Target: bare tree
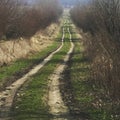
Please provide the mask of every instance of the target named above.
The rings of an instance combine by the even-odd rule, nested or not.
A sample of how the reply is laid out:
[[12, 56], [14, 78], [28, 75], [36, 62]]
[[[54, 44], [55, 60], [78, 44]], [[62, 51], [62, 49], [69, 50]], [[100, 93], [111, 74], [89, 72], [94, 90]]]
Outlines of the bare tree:
[[52, 1], [46, 0], [34, 0], [34, 4], [27, 4], [27, 1], [15, 0], [1, 0], [0, 3], [0, 37], [6, 34], [7, 38], [26, 37], [30, 37], [38, 31], [39, 29], [44, 28], [50, 24], [52, 22], [56, 21], [59, 17], [62, 12], [62, 9], [58, 2], [58, 0], [50, 0]]
[[120, 93], [119, 95], [120, 89], [120, 46], [120, 0], [91, 0], [91, 2], [90, 3], [85, 5], [85, 7], [81, 7], [80, 5], [75, 6], [71, 11], [71, 15], [75, 23], [86, 32], [88, 32], [90, 35], [89, 39], [86, 39], [86, 41], [84, 41], [86, 48], [86, 52], [92, 62], [91, 63], [91, 77], [92, 83], [94, 83], [97, 88], [104, 90], [103, 95], [108, 97], [112, 102], [112, 109], [116, 104], [120, 105]]

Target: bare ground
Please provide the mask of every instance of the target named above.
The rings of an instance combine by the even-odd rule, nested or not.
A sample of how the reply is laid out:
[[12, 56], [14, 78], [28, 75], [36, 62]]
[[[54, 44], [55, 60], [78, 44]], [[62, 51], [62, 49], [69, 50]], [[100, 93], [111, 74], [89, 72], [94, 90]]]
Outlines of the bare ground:
[[[74, 45], [72, 41], [71, 40], [71, 34], [69, 29], [68, 27], [68, 32], [70, 36], [70, 39], [71, 45], [70, 49], [64, 59], [64, 62], [58, 66], [51, 76], [49, 80], [49, 89], [48, 100], [48, 104], [50, 108], [50, 113], [55, 116], [57, 116], [68, 115], [69, 113], [69, 109], [65, 104], [63, 100], [63, 98], [61, 94], [60, 87], [60, 80], [62, 76], [60, 75], [63, 73], [67, 66], [67, 62], [68, 62], [72, 53], [74, 49]], [[57, 118], [54, 118], [54, 120], [58, 120], [56, 119], [63, 120], [67, 120], [67, 118], [61, 117]]]

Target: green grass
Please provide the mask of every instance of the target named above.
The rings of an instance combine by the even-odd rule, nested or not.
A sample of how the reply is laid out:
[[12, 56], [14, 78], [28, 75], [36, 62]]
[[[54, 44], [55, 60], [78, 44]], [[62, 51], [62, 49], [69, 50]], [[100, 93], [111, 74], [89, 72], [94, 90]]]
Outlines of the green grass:
[[49, 77], [60, 63], [62, 62], [64, 57], [67, 53], [70, 47], [70, 42], [68, 42], [69, 38], [68, 32], [65, 36], [65, 40], [63, 48], [56, 54], [53, 57], [38, 73], [32, 77], [31, 77], [29, 82], [24, 86], [22, 91], [20, 91], [20, 94], [25, 94], [22, 96], [17, 98], [17, 100], [13, 109], [14, 113], [12, 114], [16, 117], [13, 118], [16, 120], [44, 120], [48, 120], [52, 117], [49, 113], [49, 109], [46, 103], [47, 102], [45, 98], [44, 100], [45, 95], [47, 95], [48, 89], [48, 85]]
[[7, 81], [8, 83], [8, 79], [6, 78], [11, 78], [11, 77], [16, 75], [14, 74], [18, 74], [25, 71], [30, 68], [34, 65], [38, 63], [45, 57], [50, 53], [56, 49], [57, 49], [60, 44], [61, 40], [60, 42], [62, 35], [61, 31], [60, 33], [56, 39], [53, 43], [53, 44], [49, 46], [43, 50], [34, 54], [35, 55], [30, 55], [29, 57], [16, 60], [16, 61], [11, 63], [10, 65], [4, 66], [0, 68], [0, 88], [4, 85], [2, 84], [6, 84]]
[[71, 31], [73, 32], [72, 36], [74, 41], [75, 47], [73, 56], [71, 60], [71, 65], [69, 69], [70, 69], [70, 75], [72, 87], [73, 92], [76, 102], [77, 105], [80, 110], [88, 114], [90, 118], [90, 120], [114, 120], [112, 119], [111, 119], [110, 114], [106, 109], [102, 108], [95, 108], [93, 105], [94, 102], [96, 98], [95, 99], [95, 94], [96, 94], [94, 90], [93, 89], [92, 84], [90, 79], [89, 81], [90, 75], [90, 65], [89, 61], [85, 55], [84, 54], [84, 47], [82, 43], [83, 42], [78, 41], [78, 40], [75, 33], [74, 34], [74, 29], [73, 31], [71, 27]]
[[87, 94], [90, 93], [90, 88], [88, 84], [87, 83], [87, 79], [89, 75], [89, 64], [87, 60], [83, 54], [84, 50], [82, 43], [79, 42], [81, 41], [76, 41], [77, 39], [75, 40], [76, 37], [75, 34], [73, 36], [75, 41], [75, 43], [74, 41], [75, 47], [74, 54], [71, 60], [71, 65], [72, 63], [70, 70], [71, 80], [74, 91], [75, 98], [79, 103], [83, 103], [87, 104], [86, 103], [91, 101], [92, 99], [92, 97], [87, 95], [85, 95], [87, 91]]

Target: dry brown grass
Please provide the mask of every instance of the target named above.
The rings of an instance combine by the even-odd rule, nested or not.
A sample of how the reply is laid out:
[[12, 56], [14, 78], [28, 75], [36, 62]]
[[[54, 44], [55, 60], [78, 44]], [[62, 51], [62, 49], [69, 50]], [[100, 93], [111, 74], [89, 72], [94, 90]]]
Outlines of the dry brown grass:
[[93, 0], [88, 4], [84, 6], [85, 7], [79, 5], [75, 6], [71, 11], [71, 15], [73, 19], [73, 20], [78, 26], [84, 30], [84, 32], [87, 32], [91, 35], [84, 41], [85, 43], [87, 56], [88, 54], [91, 61], [91, 79], [94, 84], [99, 88], [104, 90], [104, 95], [108, 97], [113, 101], [119, 101], [120, 99], [120, 93], [119, 95], [120, 89], [120, 60], [120, 47], [119, 49], [120, 41], [120, 1], [118, 0]]

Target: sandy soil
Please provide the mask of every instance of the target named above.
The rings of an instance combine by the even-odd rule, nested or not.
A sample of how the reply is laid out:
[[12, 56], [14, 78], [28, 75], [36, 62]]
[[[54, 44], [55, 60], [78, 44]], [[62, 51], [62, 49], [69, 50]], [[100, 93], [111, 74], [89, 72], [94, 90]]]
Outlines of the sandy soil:
[[[64, 103], [62, 99], [62, 96], [61, 95], [59, 85], [60, 87], [60, 81], [61, 75], [64, 71], [67, 66], [66, 62], [67, 63], [69, 61], [71, 53], [73, 52], [74, 46], [73, 42], [71, 40], [71, 36], [69, 28], [68, 27], [68, 32], [70, 35], [70, 36], [71, 47], [64, 59], [64, 62], [58, 66], [51, 76], [49, 80], [49, 89], [48, 100], [48, 104], [50, 108], [50, 113], [56, 116], [56, 115], [60, 116], [62, 115], [66, 115], [70, 112], [69, 111], [67, 107]], [[67, 118], [62, 118], [64, 117], [60, 118], [58, 119], [60, 120], [67, 120]], [[57, 120], [57, 118], [53, 119], [56, 120]]]

